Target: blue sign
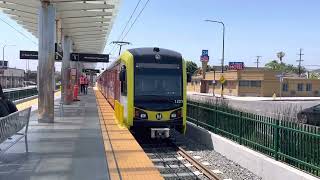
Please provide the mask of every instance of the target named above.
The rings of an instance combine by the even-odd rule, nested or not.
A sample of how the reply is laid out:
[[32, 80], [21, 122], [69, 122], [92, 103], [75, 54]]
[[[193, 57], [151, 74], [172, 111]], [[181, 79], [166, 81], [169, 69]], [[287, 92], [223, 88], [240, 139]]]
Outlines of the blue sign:
[[208, 62], [209, 60], [208, 50], [202, 50], [202, 55], [200, 57], [200, 61], [203, 62]]
[[208, 50], [202, 50], [202, 56], [208, 56]]
[[244, 68], [244, 62], [229, 62], [229, 70], [243, 70]]

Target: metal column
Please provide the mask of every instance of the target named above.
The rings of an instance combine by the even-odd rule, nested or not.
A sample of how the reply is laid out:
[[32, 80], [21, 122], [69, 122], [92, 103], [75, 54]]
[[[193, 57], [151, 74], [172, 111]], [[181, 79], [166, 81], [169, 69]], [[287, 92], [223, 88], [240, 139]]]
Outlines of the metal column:
[[62, 78], [62, 95], [63, 103], [68, 105], [72, 103], [72, 87], [70, 73], [70, 58], [69, 54], [71, 53], [72, 47], [72, 42], [70, 37], [64, 36], [63, 39], [63, 50], [64, 54], [62, 62], [61, 72]]
[[39, 59], [38, 78], [39, 76], [38, 83], [39, 87], [38, 110], [39, 115], [38, 122], [54, 123], [54, 88], [53, 84], [54, 72], [55, 48], [54, 48], [56, 28], [55, 23], [56, 11], [54, 6], [47, 1], [41, 1], [41, 5], [39, 9], [39, 21], [38, 25], [39, 25], [38, 29], [39, 35]]

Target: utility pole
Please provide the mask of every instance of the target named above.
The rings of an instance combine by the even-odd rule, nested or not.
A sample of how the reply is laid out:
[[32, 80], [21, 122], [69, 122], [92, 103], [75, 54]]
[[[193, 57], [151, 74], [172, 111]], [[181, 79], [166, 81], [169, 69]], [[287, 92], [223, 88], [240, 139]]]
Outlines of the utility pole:
[[299, 68], [298, 72], [299, 70], [298, 74], [299, 72], [299, 77], [301, 77], [301, 62], [305, 60], [302, 60], [302, 56], [305, 54], [302, 54], [302, 48], [300, 48], [300, 53], [298, 54], [299, 56], [299, 60], [296, 61], [299, 62], [298, 70]]
[[260, 58], [263, 56], [256, 56], [257, 58], [255, 63], [258, 70], [259, 67], [260, 61]]
[[119, 56], [120, 56], [122, 48], [122, 46], [126, 45], [130, 45], [131, 43], [130, 42], [122, 41], [113, 41], [110, 43], [118, 45], [120, 47], [119, 52]]

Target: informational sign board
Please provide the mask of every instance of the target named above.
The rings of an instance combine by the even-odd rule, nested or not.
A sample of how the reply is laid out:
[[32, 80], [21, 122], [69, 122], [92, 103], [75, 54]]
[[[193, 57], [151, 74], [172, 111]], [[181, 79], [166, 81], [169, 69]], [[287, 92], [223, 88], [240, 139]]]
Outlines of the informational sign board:
[[202, 50], [202, 56], [208, 56], [208, 50]]
[[200, 61], [203, 62], [208, 62], [209, 60], [208, 50], [202, 50], [202, 55], [200, 57]]
[[[38, 51], [29, 51], [21, 50], [20, 53], [20, 59], [34, 60], [38, 60], [38, 55], [39, 57], [38, 53], [39, 55]], [[58, 61], [62, 61], [63, 56], [63, 52], [61, 46], [59, 46], [56, 42], [55, 45], [55, 60]]]
[[89, 62], [101, 62], [108, 63], [109, 61], [109, 54], [96, 54], [80, 53], [71, 53], [70, 57], [71, 61]]
[[229, 62], [229, 68], [228, 66], [229, 70], [243, 70], [244, 68], [244, 62]]
[[63, 50], [60, 44], [56, 43], [55, 44], [55, 60], [60, 61], [62, 61], [63, 55]]
[[100, 73], [100, 70], [98, 69], [83, 69], [83, 72], [89, 74], [94, 73], [97, 74], [95, 73]]
[[38, 51], [26, 51], [22, 50], [21, 52], [20, 50], [20, 59], [29, 59], [38, 60]]

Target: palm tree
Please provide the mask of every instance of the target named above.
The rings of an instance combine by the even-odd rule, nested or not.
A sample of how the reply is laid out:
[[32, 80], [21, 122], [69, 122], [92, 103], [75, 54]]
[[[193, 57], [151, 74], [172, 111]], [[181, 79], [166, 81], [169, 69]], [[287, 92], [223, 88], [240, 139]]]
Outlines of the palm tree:
[[281, 51], [277, 53], [277, 57], [278, 57], [281, 64], [283, 63], [282, 59], [285, 55], [286, 54], [282, 51]]

